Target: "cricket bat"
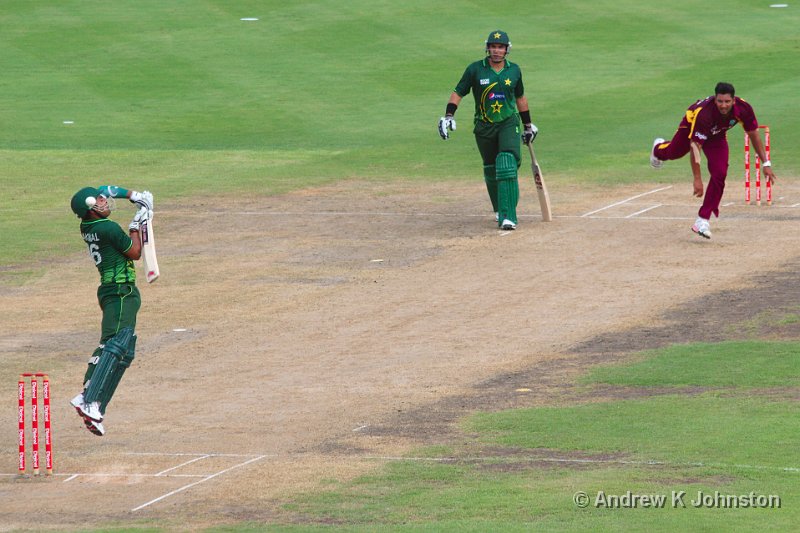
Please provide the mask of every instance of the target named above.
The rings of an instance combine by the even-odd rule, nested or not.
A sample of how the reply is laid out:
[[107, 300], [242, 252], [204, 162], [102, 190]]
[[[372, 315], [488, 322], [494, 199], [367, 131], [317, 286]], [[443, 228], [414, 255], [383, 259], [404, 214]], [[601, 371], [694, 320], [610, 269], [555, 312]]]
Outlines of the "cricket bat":
[[530, 153], [531, 161], [531, 167], [533, 174], [534, 180], [538, 195], [541, 211], [543, 221], [548, 222], [552, 221], [552, 216], [551, 205], [548, 191], [542, 176], [541, 170], [533, 150], [532, 143], [527, 144]]
[[142, 252], [143, 264], [145, 271], [146, 282], [151, 283], [158, 279], [160, 273], [156, 254], [153, 221], [152, 217], [141, 224]]

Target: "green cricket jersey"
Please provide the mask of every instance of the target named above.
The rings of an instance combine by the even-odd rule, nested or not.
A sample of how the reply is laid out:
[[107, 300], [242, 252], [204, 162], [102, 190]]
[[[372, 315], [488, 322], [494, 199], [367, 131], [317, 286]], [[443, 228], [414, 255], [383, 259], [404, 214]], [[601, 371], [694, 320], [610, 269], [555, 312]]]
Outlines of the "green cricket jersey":
[[135, 283], [135, 267], [133, 261], [122, 254], [129, 250], [134, 242], [122, 229], [116, 222], [104, 218], [90, 221], [84, 221], [79, 225], [83, 240], [87, 243], [90, 255], [100, 274], [100, 283], [105, 284]]
[[461, 79], [454, 90], [462, 98], [472, 91], [475, 102], [475, 122], [497, 123], [507, 119], [517, 114], [516, 99], [524, 95], [524, 89], [521, 71], [519, 66], [506, 60], [504, 68], [497, 73], [490, 65], [488, 59], [484, 58], [469, 65], [466, 69]]

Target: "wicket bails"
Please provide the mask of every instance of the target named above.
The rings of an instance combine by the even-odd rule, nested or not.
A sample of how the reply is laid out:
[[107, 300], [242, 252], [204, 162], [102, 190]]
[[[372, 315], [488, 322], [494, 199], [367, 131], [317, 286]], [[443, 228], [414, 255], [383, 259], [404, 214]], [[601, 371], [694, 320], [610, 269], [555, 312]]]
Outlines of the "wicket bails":
[[[745, 188], [745, 200], [748, 206], [751, 202], [751, 170], [750, 147], [750, 141], [749, 136], [745, 132], [744, 145]], [[757, 205], [761, 206], [761, 165], [760, 158], [755, 153], [755, 171], [756, 177], [755, 181], [756, 195], [756, 201]], [[762, 126], [758, 127], [765, 130], [765, 150], [767, 159], [770, 160], [770, 131], [769, 126]], [[767, 205], [772, 205], [772, 185], [767, 177], [766, 184]]]
[[25, 405], [25, 389], [26, 383], [30, 378], [31, 436], [31, 452], [32, 466], [34, 475], [39, 475], [40, 467], [39, 444], [39, 397], [38, 378], [42, 378], [42, 415], [44, 428], [45, 448], [45, 468], [48, 475], [53, 475], [53, 464], [50, 395], [50, 386], [49, 375], [42, 373], [22, 373], [18, 382], [18, 416], [19, 438], [19, 471], [21, 475], [26, 472]]

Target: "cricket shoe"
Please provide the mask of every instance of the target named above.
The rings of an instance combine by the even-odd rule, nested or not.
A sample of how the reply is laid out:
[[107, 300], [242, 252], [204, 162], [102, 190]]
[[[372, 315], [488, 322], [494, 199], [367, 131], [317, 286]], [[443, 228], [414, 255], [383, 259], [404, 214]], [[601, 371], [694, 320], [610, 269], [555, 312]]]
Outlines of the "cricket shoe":
[[710, 230], [710, 225], [708, 220], [698, 217], [691, 229], [695, 233], [707, 239], [711, 239], [712, 234]]
[[504, 230], [515, 230], [516, 228], [516, 224], [510, 220], [508, 219], [504, 219], [500, 227]]
[[659, 159], [654, 155], [654, 151], [657, 145], [666, 141], [662, 138], [656, 138], [653, 143], [650, 156], [650, 163], [653, 168], [661, 168], [663, 165], [663, 161]]
[[92, 402], [87, 404], [82, 393], [80, 393], [73, 398], [70, 403], [76, 410], [81, 417], [87, 418], [100, 423], [103, 419], [103, 415], [99, 408], [99, 402]]
[[72, 399], [71, 398], [70, 403], [75, 409], [79, 415], [79, 416], [83, 417], [82, 408], [85, 402], [83, 392], [81, 392]]
[[84, 403], [84, 396], [83, 392], [81, 392], [73, 398], [70, 402], [73, 407], [77, 408]]
[[84, 423], [86, 428], [93, 434], [97, 436], [104, 436], [105, 430], [103, 424], [100, 422], [95, 421], [87, 417], [84, 417]]

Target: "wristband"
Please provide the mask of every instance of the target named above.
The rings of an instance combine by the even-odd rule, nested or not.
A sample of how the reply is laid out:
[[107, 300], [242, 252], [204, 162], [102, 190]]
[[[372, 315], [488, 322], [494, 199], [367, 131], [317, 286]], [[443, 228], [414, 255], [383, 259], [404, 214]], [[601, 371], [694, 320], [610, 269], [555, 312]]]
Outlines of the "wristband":
[[124, 198], [128, 197], [129, 190], [117, 186], [111, 185], [103, 185], [98, 188], [101, 192], [107, 198]]
[[766, 160], [768, 161], [763, 162], [761, 166], [764, 167], [771, 167], [772, 165], [770, 160]]
[[445, 115], [448, 116], [453, 116], [456, 111], [458, 106], [454, 103], [448, 103], [446, 107], [446, 111]]
[[523, 124], [531, 124], [531, 120], [530, 111], [528, 110], [526, 111], [521, 111], [519, 114]]

